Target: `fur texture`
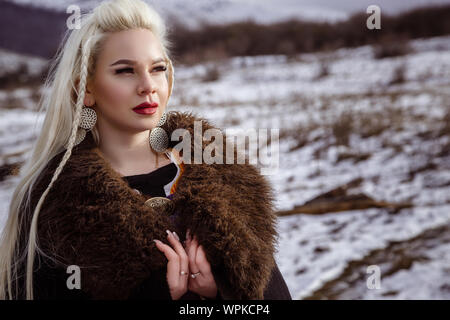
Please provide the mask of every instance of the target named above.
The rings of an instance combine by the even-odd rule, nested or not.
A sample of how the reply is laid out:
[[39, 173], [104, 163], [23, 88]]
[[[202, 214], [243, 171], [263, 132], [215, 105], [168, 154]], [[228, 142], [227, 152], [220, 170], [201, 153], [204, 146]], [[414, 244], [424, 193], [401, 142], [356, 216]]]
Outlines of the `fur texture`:
[[[172, 220], [162, 213], [143, 205], [147, 197], [134, 192], [102, 156], [89, 133], [83, 142], [74, 148], [70, 158], [45, 200], [39, 216], [38, 228], [39, 244], [43, 251], [60, 262], [59, 266], [78, 265], [81, 269], [82, 289], [96, 299], [123, 299], [129, 296], [131, 290], [157, 270], [167, 265], [167, 259], [156, 247], [152, 239], [158, 239], [167, 243], [165, 229], [175, 231], [183, 239], [188, 227], [205, 249], [207, 258], [211, 265], [218, 288], [224, 299], [261, 299], [275, 263], [273, 257], [276, 239], [275, 223], [276, 219], [273, 209], [273, 191], [254, 166], [247, 164], [185, 164], [185, 169], [173, 198], [176, 206], [176, 219]], [[193, 136], [195, 120], [202, 121], [203, 132], [213, 127], [205, 120], [188, 113], [170, 112], [164, 127], [169, 134], [178, 128], [186, 128]], [[33, 190], [31, 203], [33, 209], [50, 180], [63, 154], [61, 153], [51, 161]], [[202, 151], [210, 142], [202, 140]], [[192, 138], [192, 159], [194, 142]]]

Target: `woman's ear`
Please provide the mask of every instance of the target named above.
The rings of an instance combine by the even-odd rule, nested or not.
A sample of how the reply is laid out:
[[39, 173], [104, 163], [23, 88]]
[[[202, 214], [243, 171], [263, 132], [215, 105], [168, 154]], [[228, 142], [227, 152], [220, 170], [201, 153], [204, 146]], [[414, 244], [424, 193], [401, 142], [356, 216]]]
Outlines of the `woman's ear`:
[[93, 92], [91, 88], [92, 87], [90, 82], [88, 82], [88, 83], [86, 86], [86, 91], [84, 99], [84, 105], [90, 107], [94, 105], [95, 103], [95, 98]]

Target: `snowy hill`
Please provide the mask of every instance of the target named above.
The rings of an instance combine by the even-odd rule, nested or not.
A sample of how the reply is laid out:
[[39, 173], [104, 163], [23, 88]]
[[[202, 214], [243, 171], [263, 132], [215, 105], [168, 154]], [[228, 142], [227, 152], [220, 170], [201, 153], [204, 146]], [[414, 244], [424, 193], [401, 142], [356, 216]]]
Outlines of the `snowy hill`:
[[[215, 23], [227, 23], [251, 19], [258, 22], [267, 23], [284, 20], [291, 18], [300, 18], [306, 20], [312, 20], [333, 21], [342, 20], [347, 18], [347, 14], [342, 11], [310, 4], [306, 5], [296, 0], [265, 0], [261, 1], [249, 0], [197, 0], [193, 1], [175, 0], [146, 0], [170, 22], [171, 17], [175, 17], [181, 22], [189, 26], [196, 27], [200, 21], [207, 21]], [[64, 12], [69, 5], [75, 4], [79, 5], [83, 12], [86, 12], [101, 2], [97, 0], [83, 0], [75, 2], [68, 0], [51, 1], [47, 0], [8, 0], [16, 3], [55, 10]]]
[[[374, 4], [373, 1], [364, 0], [333, 1], [329, 0], [144, 0], [152, 5], [169, 21], [174, 17], [188, 26], [195, 27], [202, 21], [223, 24], [251, 19], [256, 22], [265, 23], [271, 23], [296, 18], [307, 21], [323, 21], [334, 22], [344, 20], [356, 12], [365, 12], [368, 6]], [[6, 0], [15, 3], [65, 12], [68, 5], [78, 4], [84, 13], [96, 6], [101, 0], [80, 0], [75, 2], [70, 0]], [[446, 4], [450, 3], [450, 0], [379, 0], [375, 3], [380, 6], [383, 14], [396, 14], [420, 6]]]
[[[167, 19], [174, 17], [189, 26], [196, 27], [200, 21], [205, 21], [222, 24], [250, 19], [262, 23], [270, 23], [295, 18], [307, 21], [323, 21], [334, 22], [344, 20], [356, 12], [365, 12], [368, 6], [374, 4], [371, 0], [350, 0], [342, 1], [320, 0], [144, 0], [152, 5]], [[65, 0], [6, 0], [15, 3], [50, 9], [64, 12], [69, 5], [78, 4], [84, 13], [102, 1], [98, 0], [81, 0], [77, 1]], [[404, 11], [421, 6], [448, 4], [450, 0], [379, 0], [375, 3], [380, 6], [383, 14], [397, 14]]]

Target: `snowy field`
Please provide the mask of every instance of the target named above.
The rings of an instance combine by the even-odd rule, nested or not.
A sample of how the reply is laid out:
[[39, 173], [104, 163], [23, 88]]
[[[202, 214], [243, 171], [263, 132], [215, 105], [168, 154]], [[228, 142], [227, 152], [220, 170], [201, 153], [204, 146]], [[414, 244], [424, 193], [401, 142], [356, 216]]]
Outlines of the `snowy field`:
[[[267, 176], [277, 193], [277, 211], [291, 210], [324, 193], [353, 181], [359, 181], [346, 190], [348, 194], [363, 194], [377, 201], [410, 204], [406, 208], [395, 210], [374, 207], [312, 215], [302, 213], [280, 216], [278, 225], [279, 235], [277, 262], [294, 299], [450, 299], [450, 36], [411, 42], [412, 53], [398, 57], [375, 59], [372, 47], [368, 46], [325, 53], [305, 54], [292, 57], [278, 56], [240, 57], [220, 62], [191, 66], [176, 66], [176, 83], [169, 110], [191, 111], [210, 120], [213, 124], [223, 129], [264, 128], [280, 130], [279, 173]], [[39, 129], [43, 118], [36, 115], [36, 97], [40, 88], [17, 88], [0, 91], [0, 166], [23, 161]], [[0, 227], [4, 223], [9, 202], [17, 177], [7, 176], [0, 183]], [[381, 269], [380, 289], [369, 289], [367, 268], [372, 264]], [[45, 61], [15, 56], [30, 64], [29, 70], [38, 70], [45, 65]], [[15, 55], [3, 54], [1, 64], [11, 65]]]

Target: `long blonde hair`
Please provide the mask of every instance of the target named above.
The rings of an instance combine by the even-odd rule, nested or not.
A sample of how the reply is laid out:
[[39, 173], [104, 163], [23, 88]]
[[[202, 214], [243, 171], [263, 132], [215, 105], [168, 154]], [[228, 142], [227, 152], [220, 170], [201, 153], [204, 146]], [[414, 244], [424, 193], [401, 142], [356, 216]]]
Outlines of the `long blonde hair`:
[[[86, 83], [93, 76], [97, 58], [107, 33], [139, 28], [149, 29], [160, 41], [168, 63], [167, 76], [169, 84], [169, 98], [173, 88], [173, 67], [168, 55], [171, 44], [167, 38], [165, 25], [159, 14], [141, 0], [117, 0], [113, 1], [104, 1], [91, 12], [81, 16], [81, 29], [67, 30], [50, 68], [50, 72], [45, 82], [43, 94], [39, 102], [39, 112], [46, 110], [42, 129], [31, 151], [31, 156], [20, 169], [20, 180], [14, 191], [9, 209], [9, 214], [0, 241], [0, 299], [17, 299], [19, 286], [18, 277], [18, 265], [26, 260], [26, 299], [33, 299], [33, 264], [36, 251], [43, 254], [37, 243], [37, 223], [42, 203], [71, 155], [75, 140], [86, 90]], [[30, 230], [21, 230], [23, 222], [19, 210], [29, 210], [32, 189], [37, 179], [50, 160], [65, 149], [65, 153], [48, 186], [40, 198], [31, 217]], [[28, 241], [22, 252], [18, 252], [19, 240], [23, 232]], [[99, 141], [98, 131], [94, 126], [92, 133], [97, 145]]]

